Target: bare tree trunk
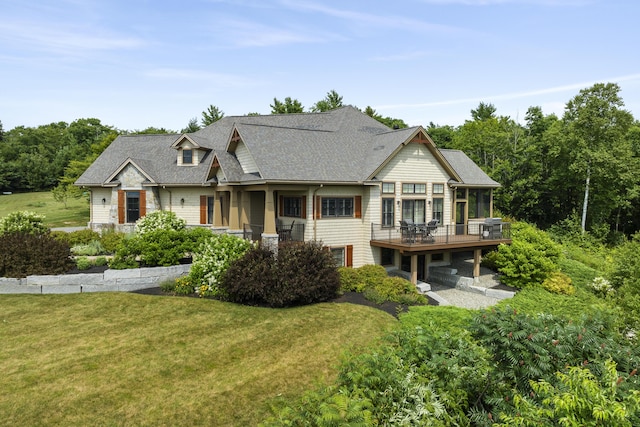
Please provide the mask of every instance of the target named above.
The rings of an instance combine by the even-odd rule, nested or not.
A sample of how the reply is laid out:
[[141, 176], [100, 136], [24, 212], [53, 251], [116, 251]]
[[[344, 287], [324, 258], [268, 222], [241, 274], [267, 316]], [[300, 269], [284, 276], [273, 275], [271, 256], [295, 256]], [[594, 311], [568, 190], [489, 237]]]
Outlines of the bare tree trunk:
[[584, 201], [583, 205], [582, 216], [582, 220], [581, 225], [582, 231], [584, 234], [586, 227], [586, 221], [588, 206], [589, 189], [590, 183], [590, 176], [591, 172], [590, 167], [590, 163], [587, 167], [587, 173], [585, 185]]

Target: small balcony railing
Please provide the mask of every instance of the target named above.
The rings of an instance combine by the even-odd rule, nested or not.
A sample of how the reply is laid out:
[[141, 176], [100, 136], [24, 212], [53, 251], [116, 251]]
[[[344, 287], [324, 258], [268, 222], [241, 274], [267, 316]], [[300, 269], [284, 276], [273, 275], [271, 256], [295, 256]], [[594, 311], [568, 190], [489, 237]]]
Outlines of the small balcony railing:
[[428, 227], [424, 224], [416, 224], [405, 226], [384, 227], [379, 224], [371, 224], [371, 240], [406, 245], [451, 244], [469, 242], [504, 240], [509, 240], [511, 237], [511, 232], [510, 223], [504, 222], [497, 219], [490, 219], [484, 222], [467, 224], [453, 224], [441, 225], [434, 228]]

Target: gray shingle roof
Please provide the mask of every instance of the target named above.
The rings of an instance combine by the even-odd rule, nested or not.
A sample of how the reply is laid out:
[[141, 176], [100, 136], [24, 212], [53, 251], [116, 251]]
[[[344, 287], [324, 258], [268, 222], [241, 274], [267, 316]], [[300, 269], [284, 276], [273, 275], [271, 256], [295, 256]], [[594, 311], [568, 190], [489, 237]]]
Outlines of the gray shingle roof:
[[445, 149], [440, 149], [440, 151], [447, 161], [458, 174], [462, 180], [461, 185], [468, 186], [489, 187], [493, 188], [500, 187], [500, 184], [492, 179], [472, 160], [463, 152], [459, 150]]
[[[216, 179], [206, 180], [215, 157], [229, 183], [237, 183], [261, 181], [324, 182], [361, 182], [367, 180], [418, 128], [392, 130], [353, 107], [343, 107], [329, 112], [280, 115], [225, 117], [209, 126], [189, 135], [193, 141], [209, 150], [198, 166], [177, 166], [178, 152], [170, 146], [182, 135], [147, 135], [119, 136], [84, 173], [76, 182], [77, 185], [96, 186], [107, 184], [106, 180], [130, 158], [159, 185], [207, 185]], [[480, 170], [464, 153], [453, 150], [441, 150], [446, 159], [467, 184], [495, 186], [499, 185]], [[241, 138], [256, 163], [259, 174], [245, 174], [235, 155], [226, 151], [228, 143], [234, 129], [238, 130]]]

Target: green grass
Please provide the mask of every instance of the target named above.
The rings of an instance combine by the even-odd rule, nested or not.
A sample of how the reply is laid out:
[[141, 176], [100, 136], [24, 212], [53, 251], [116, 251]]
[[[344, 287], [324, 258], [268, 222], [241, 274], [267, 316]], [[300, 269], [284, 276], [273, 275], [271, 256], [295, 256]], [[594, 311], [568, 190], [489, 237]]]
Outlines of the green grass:
[[49, 227], [67, 227], [86, 226], [89, 220], [89, 206], [88, 201], [84, 198], [68, 200], [66, 209], [63, 203], [57, 202], [54, 200], [51, 192], [35, 192], [31, 193], [20, 193], [9, 195], [0, 195], [0, 219], [13, 211], [33, 211], [46, 216], [45, 225]]
[[269, 403], [280, 399], [292, 399], [322, 383], [333, 381], [342, 351], [364, 348], [398, 324], [392, 317], [381, 311], [362, 306], [328, 303], [283, 310], [247, 307], [210, 300], [117, 293], [68, 295], [4, 295], [0, 296], [0, 403], [0, 425], [39, 426], [43, 425], [88, 426], [137, 425], [240, 426], [255, 425], [269, 415]]

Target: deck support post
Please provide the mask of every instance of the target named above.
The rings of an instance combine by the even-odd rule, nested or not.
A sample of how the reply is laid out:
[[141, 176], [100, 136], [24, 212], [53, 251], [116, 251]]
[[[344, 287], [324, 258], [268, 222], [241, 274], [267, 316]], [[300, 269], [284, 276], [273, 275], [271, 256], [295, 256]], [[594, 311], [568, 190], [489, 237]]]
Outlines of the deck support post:
[[482, 251], [481, 249], [474, 249], [474, 256], [473, 277], [477, 279], [480, 275], [480, 266]]
[[418, 255], [412, 253], [411, 258], [411, 283], [415, 285], [417, 285], [417, 278], [418, 276], [417, 272], [418, 266]]

